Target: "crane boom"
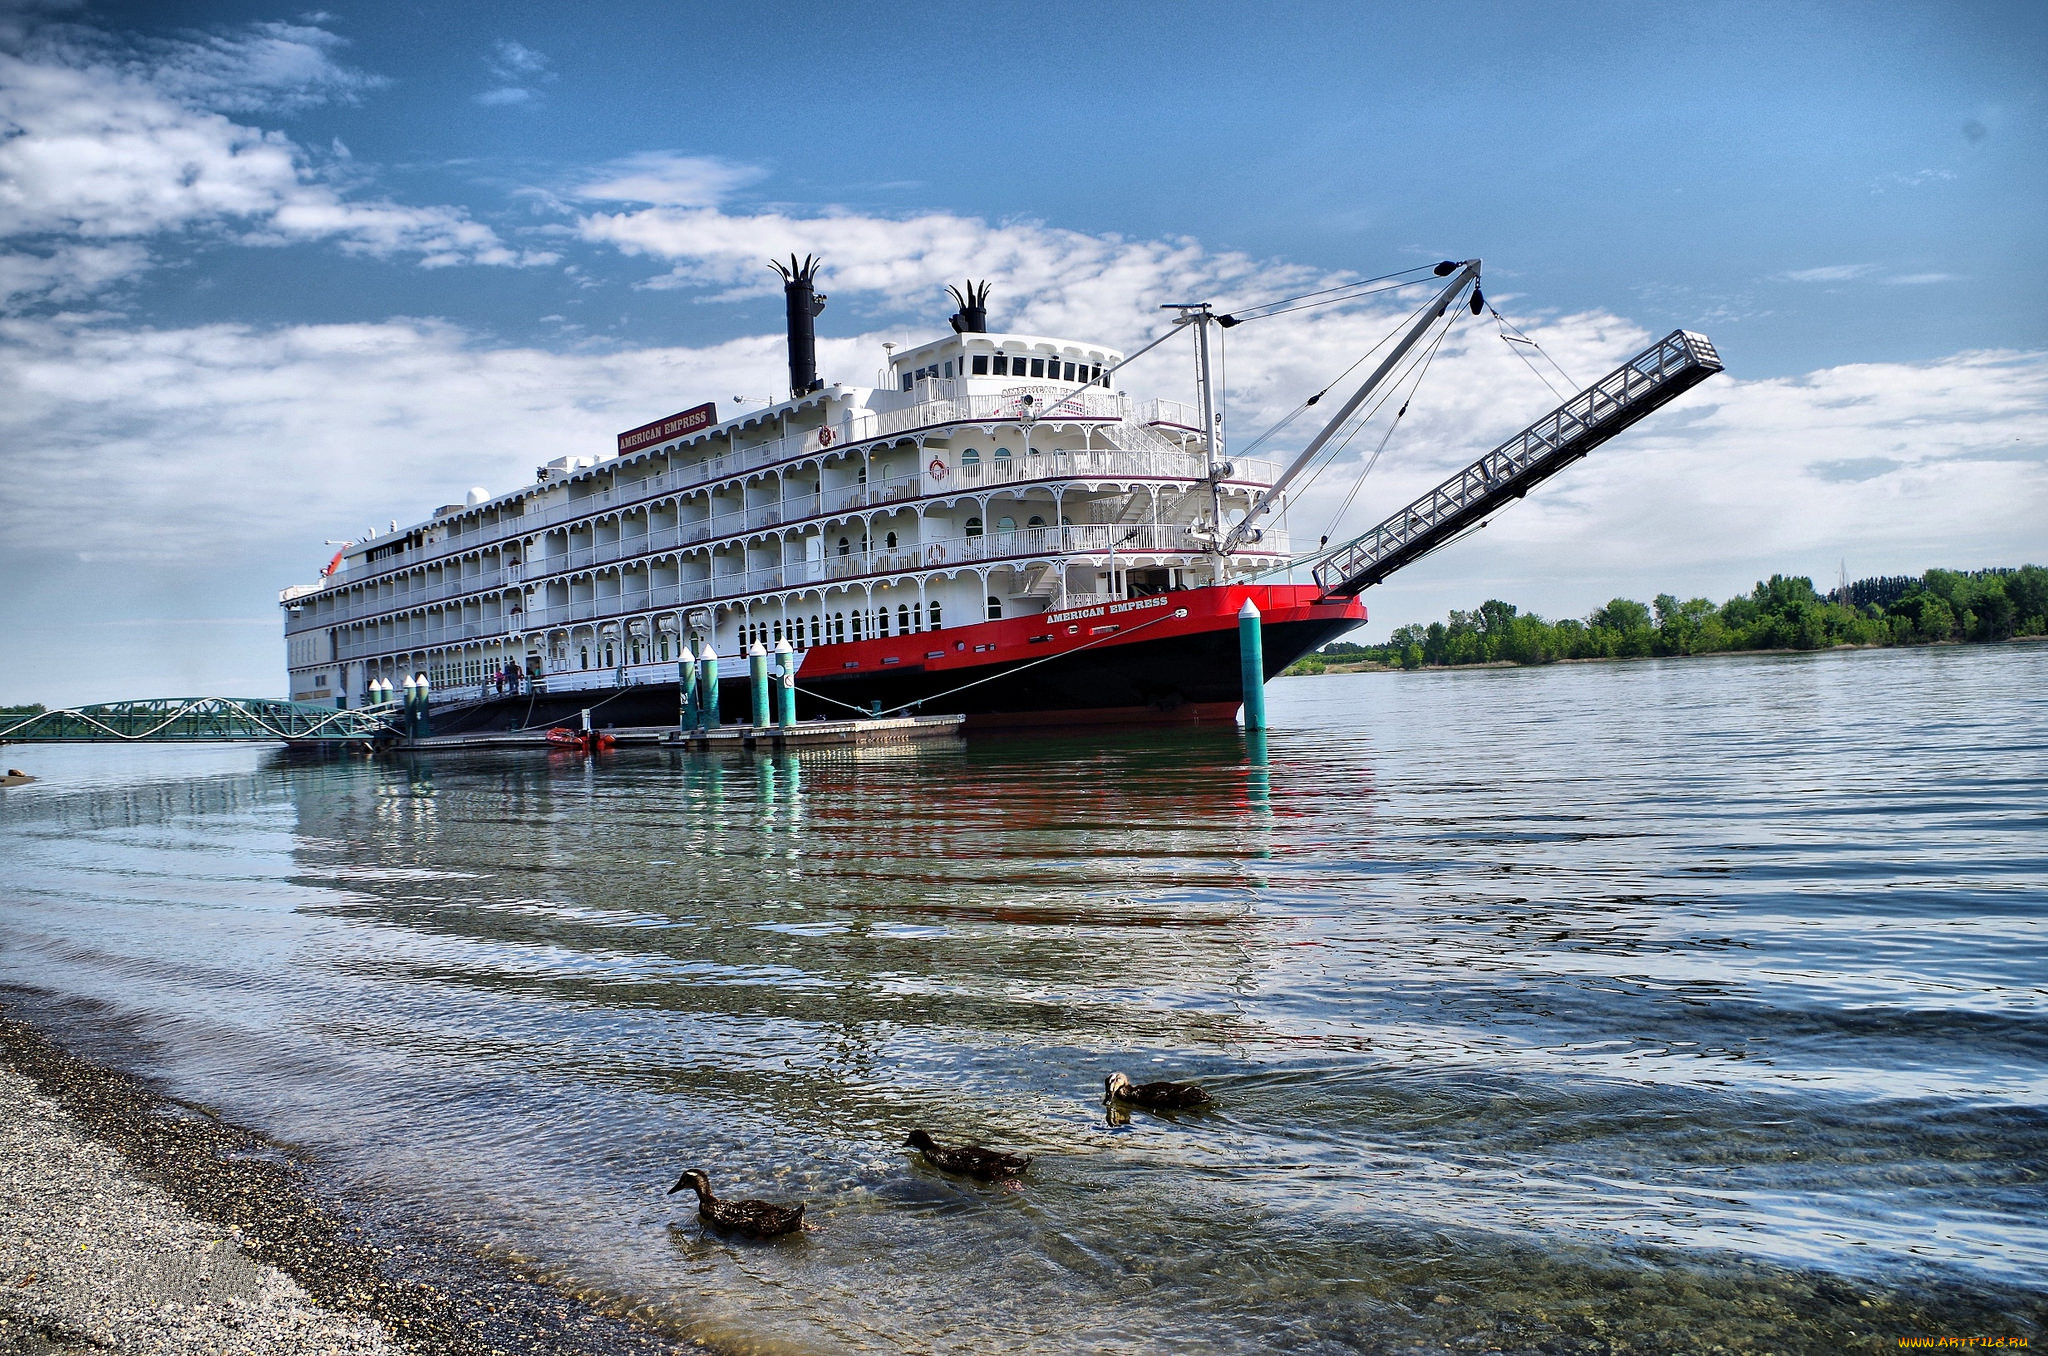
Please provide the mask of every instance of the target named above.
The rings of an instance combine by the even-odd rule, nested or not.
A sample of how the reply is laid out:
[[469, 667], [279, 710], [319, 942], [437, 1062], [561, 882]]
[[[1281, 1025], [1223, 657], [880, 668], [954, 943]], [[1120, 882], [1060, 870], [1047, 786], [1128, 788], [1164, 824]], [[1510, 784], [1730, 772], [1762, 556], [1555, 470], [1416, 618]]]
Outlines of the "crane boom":
[[1444, 312], [1464, 287], [1478, 280], [1482, 261], [1474, 259], [1455, 265], [1455, 276], [1380, 364], [1309, 443], [1252, 504], [1241, 521], [1232, 528], [1217, 548], [1220, 555], [1228, 555], [1248, 538], [1256, 522], [1377, 387]]

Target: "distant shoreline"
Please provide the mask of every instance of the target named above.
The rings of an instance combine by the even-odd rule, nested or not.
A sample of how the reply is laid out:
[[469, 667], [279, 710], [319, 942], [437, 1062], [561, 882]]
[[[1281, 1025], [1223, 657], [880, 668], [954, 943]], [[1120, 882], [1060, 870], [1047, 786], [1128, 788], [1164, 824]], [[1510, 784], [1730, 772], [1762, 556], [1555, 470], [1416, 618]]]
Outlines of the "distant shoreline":
[[1811, 649], [1754, 649], [1710, 651], [1677, 655], [1604, 656], [1554, 659], [1532, 664], [1508, 660], [1496, 660], [1444, 665], [1425, 664], [1414, 668], [1367, 661], [1327, 661], [1322, 668], [1303, 668], [1301, 659], [1275, 677], [1308, 677], [1357, 673], [1437, 673], [1468, 670], [1529, 669], [1579, 665], [1621, 664], [1745, 656], [1790, 655], [1986, 647], [2048, 642], [2048, 636], [2026, 635], [1991, 641], [1941, 641], [1912, 645], [1882, 644], [1842, 644]]

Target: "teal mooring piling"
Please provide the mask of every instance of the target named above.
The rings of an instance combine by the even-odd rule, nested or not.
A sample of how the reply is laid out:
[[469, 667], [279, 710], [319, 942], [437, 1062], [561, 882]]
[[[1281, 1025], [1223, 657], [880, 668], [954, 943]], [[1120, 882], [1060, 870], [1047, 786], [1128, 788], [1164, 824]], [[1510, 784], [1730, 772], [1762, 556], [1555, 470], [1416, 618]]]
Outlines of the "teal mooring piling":
[[684, 637], [681, 658], [678, 663], [679, 699], [679, 727], [686, 730], [695, 728], [697, 695], [694, 645]]
[[1244, 722], [1246, 731], [1264, 731], [1267, 727], [1264, 694], [1262, 627], [1260, 611], [1248, 597], [1238, 613]]
[[777, 640], [776, 649], [780, 694], [778, 723], [785, 730], [793, 729], [796, 723], [795, 684], [795, 660], [794, 653], [787, 639]]
[[700, 651], [698, 729], [714, 729], [720, 724], [718, 666], [715, 650], [707, 637]]
[[752, 723], [756, 728], [765, 727], [771, 723], [767, 658], [765, 645], [756, 640], [749, 648], [748, 655], [750, 686], [752, 701]]

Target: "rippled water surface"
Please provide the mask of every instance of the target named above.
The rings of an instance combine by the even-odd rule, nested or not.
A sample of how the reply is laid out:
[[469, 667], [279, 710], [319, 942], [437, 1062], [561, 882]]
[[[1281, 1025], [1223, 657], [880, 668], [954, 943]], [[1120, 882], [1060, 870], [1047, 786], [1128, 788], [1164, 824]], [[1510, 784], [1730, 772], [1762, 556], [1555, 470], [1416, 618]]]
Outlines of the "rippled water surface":
[[[654, 752], [301, 762], [256, 747], [10, 748], [42, 782], [0, 794], [0, 984], [68, 1040], [321, 1155], [337, 1190], [440, 1221], [566, 1285], [620, 1297], [676, 1331], [754, 1350], [1222, 1352], [1411, 1349], [1818, 1349], [1912, 1332], [2040, 1335], [2048, 1286], [2048, 708], [2048, 645], [1279, 680], [1264, 751], [1236, 732], [1086, 733], [833, 757], [719, 758]], [[813, 1233], [765, 1246], [707, 1235], [664, 1188], [698, 1164], [727, 1192], [808, 1201]], [[913, 1126], [1035, 1154], [1021, 1191], [934, 1175], [898, 1147]], [[1099, 1085], [1111, 1069], [1202, 1080], [1217, 1110], [1106, 1122]], [[106, 1044], [109, 1010], [135, 1038]]]

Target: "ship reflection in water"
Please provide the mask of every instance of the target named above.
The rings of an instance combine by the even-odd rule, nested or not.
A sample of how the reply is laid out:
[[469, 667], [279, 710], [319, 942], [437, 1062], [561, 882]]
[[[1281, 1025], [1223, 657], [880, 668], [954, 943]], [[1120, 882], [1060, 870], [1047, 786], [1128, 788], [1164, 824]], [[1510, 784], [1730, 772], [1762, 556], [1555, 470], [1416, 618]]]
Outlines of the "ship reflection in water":
[[[307, 764], [245, 750], [50, 750], [36, 796], [0, 803], [16, 894], [0, 925], [0, 980], [113, 1004], [142, 1040], [101, 1052], [324, 1156], [332, 1184], [371, 1210], [438, 1221], [573, 1289], [620, 1297], [676, 1332], [757, 1350], [1064, 1351], [1822, 1348], [1862, 1333], [2038, 1331], [2048, 1258], [2039, 921], [2044, 789], [2009, 751], [2044, 746], [2040, 646], [1278, 683], [1264, 747], [1233, 731], [1049, 735], [829, 758], [712, 759], [659, 752]], [[722, 1193], [807, 1202], [814, 1233], [766, 1245], [709, 1235], [665, 1191], [682, 1168], [703, 1165]], [[1022, 1191], [936, 1176], [899, 1147], [911, 1126], [1034, 1155]], [[1099, 1089], [1110, 1070], [1200, 1081], [1218, 1100], [1208, 1112], [1105, 1119]], [[106, 1026], [59, 1002], [43, 1011], [82, 1042]], [[1945, 722], [1939, 750], [1891, 735]]]

